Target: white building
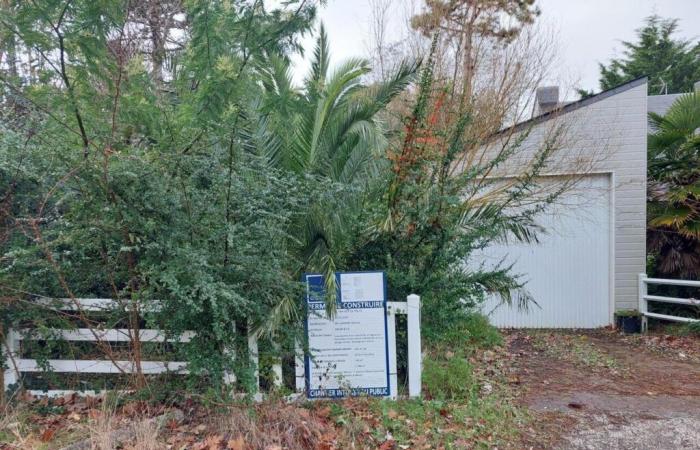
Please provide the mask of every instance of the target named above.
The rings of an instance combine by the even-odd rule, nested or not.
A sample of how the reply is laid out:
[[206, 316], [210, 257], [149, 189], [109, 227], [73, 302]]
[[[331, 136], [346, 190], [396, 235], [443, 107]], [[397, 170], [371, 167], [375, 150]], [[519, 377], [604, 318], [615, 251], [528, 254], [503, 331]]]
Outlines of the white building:
[[538, 148], [555, 122], [565, 121], [567, 128], [567, 137], [563, 149], [558, 152], [560, 172], [547, 174], [554, 180], [559, 176], [571, 176], [566, 167], [577, 170], [576, 162], [583, 155], [597, 155], [586, 170], [575, 175], [581, 180], [577, 187], [564, 195], [558, 205], [538, 220], [548, 231], [538, 244], [511, 244], [490, 247], [485, 253], [484, 260], [494, 264], [503, 259], [514, 264], [513, 271], [522, 275], [527, 289], [539, 306], [533, 306], [527, 311], [499, 304], [498, 300], [492, 299], [483, 307], [495, 325], [503, 327], [592, 328], [612, 324], [615, 309], [636, 309], [638, 301], [638, 274], [645, 272], [646, 250], [646, 194], [648, 99], [646, 78], [640, 78], [615, 88], [575, 102], [560, 105], [556, 88], [538, 89], [539, 116], [517, 125], [515, 131], [531, 130], [524, 144]]

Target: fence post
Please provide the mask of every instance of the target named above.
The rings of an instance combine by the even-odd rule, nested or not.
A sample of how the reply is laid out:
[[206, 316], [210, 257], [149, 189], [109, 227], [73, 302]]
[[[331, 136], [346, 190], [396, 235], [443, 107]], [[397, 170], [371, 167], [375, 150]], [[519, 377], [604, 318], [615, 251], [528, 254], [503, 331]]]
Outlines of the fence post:
[[274, 379], [272, 384], [277, 388], [281, 388], [283, 385], [283, 381], [282, 360], [280, 354], [280, 346], [277, 342], [273, 342], [273, 352], [277, 353], [274, 357], [274, 362], [272, 366], [272, 371]]
[[257, 336], [249, 328], [248, 333], [248, 348], [250, 363], [253, 367], [253, 372], [255, 389], [254, 392], [256, 394], [260, 392], [259, 373], [259, 362], [258, 345]]
[[421, 393], [422, 354], [421, 347], [420, 312], [420, 296], [412, 294], [407, 297], [407, 323], [408, 345], [408, 373], [409, 397], [420, 397]]
[[305, 356], [303, 348], [300, 344], [298, 339], [295, 339], [295, 391], [298, 393], [304, 393], [306, 385], [305, 374]]
[[[226, 370], [224, 373], [223, 381], [227, 386], [236, 382], [236, 375], [232, 371]], [[236, 359], [235, 350], [228, 347], [224, 349], [224, 356], [231, 359], [233, 362]]]
[[387, 329], [389, 369], [390, 381], [390, 393], [389, 398], [394, 399], [398, 398], [398, 387], [397, 364], [396, 337], [396, 321], [395, 319], [396, 315], [393, 307], [390, 304], [387, 309]]
[[638, 276], [638, 309], [641, 316], [641, 324], [642, 332], [644, 333], [647, 331], [648, 321], [646, 314], [648, 311], [648, 304], [646, 298], [648, 291], [648, 286], [646, 282], [647, 277], [645, 273], [640, 273]]
[[16, 370], [13, 360], [16, 361], [18, 354], [18, 340], [14, 329], [8, 328], [5, 334], [5, 348], [3, 353], [5, 353], [5, 360], [4, 383], [3, 390], [7, 391], [10, 385], [17, 383], [19, 380], [19, 375]]

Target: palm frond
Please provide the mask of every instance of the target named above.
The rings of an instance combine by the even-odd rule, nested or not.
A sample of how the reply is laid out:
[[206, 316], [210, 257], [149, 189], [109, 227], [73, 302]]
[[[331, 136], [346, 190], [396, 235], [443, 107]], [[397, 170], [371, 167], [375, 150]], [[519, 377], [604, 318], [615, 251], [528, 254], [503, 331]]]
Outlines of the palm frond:
[[307, 93], [312, 100], [317, 98], [319, 92], [324, 89], [325, 79], [328, 73], [330, 62], [330, 54], [328, 38], [324, 25], [320, 24], [319, 36], [314, 50], [310, 73], [307, 76], [305, 83], [305, 89]]

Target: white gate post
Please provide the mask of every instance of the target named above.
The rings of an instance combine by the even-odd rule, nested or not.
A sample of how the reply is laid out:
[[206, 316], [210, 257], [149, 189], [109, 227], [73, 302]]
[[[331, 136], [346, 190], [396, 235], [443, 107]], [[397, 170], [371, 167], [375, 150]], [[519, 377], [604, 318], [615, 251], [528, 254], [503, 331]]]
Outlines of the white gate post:
[[[422, 354], [421, 347], [420, 314], [420, 296], [412, 294], [407, 297], [407, 323], [408, 345], [408, 373], [409, 397], [420, 397], [421, 393]], [[395, 347], [395, 338], [389, 342], [394, 342]], [[394, 330], [394, 327], [389, 328]]]
[[248, 335], [248, 348], [250, 363], [253, 367], [253, 373], [255, 389], [254, 394], [260, 392], [259, 373], [259, 365], [258, 344], [257, 337], [253, 331], [249, 328]]
[[390, 389], [390, 393], [389, 398], [394, 399], [398, 398], [398, 387], [397, 364], [396, 337], [396, 322], [395, 318], [396, 316], [394, 308], [392, 305], [388, 305], [387, 310], [387, 329], [389, 369]]
[[638, 310], [641, 315], [641, 327], [643, 333], [647, 331], [648, 320], [646, 314], [648, 311], [648, 306], [647, 302], [646, 297], [648, 293], [648, 287], [646, 281], [647, 277], [645, 273], [640, 273], [638, 276]]
[[4, 374], [4, 384], [3, 388], [6, 392], [10, 385], [17, 383], [19, 380], [19, 373], [17, 373], [15, 365], [13, 361], [16, 361], [18, 357], [18, 341], [16, 333], [13, 329], [9, 328], [8, 329], [5, 336], [6, 337], [5, 348], [5, 364], [6, 368]]
[[277, 353], [274, 358], [274, 361], [272, 367], [272, 371], [274, 379], [273, 384], [275, 388], [281, 388], [283, 385], [283, 381], [282, 360], [279, 354], [280, 350], [280, 345], [276, 342], [273, 341], [273, 351]]
[[298, 338], [295, 341], [295, 389], [297, 393], [304, 393], [306, 385], [305, 372], [305, 356], [303, 348], [300, 344]]
[[[224, 383], [228, 385], [232, 384], [236, 382], [236, 377], [235, 373], [229, 370], [225, 370], [223, 379]], [[231, 361], [235, 361], [236, 358], [235, 349], [230, 348], [226, 347], [223, 352], [225, 357], [231, 358]]]

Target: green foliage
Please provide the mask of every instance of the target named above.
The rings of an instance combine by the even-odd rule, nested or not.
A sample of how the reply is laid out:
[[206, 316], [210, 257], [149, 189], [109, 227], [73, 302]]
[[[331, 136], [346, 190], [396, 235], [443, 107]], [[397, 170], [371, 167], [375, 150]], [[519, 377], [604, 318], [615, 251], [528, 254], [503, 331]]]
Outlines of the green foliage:
[[620, 317], [641, 317], [641, 313], [637, 310], [630, 309], [626, 310], [619, 310], [615, 311], [615, 316]]
[[309, 73], [301, 90], [293, 89], [288, 61], [273, 58], [268, 67], [261, 71], [265, 90], [258, 120], [259, 134], [270, 142], [265, 147], [264, 157], [274, 166], [311, 179], [323, 190], [311, 193], [310, 203], [300, 220], [294, 223], [292, 233], [295, 239], [292, 248], [301, 264], [296, 276], [304, 272], [320, 272], [324, 274], [331, 307], [335, 293], [335, 270], [342, 268], [354, 232], [353, 228], [363, 208], [374, 199], [366, 197], [385, 164], [383, 156], [387, 146], [386, 130], [377, 115], [412, 81], [418, 64], [403, 64], [386, 80], [370, 86], [364, 85], [362, 77], [371, 70], [366, 60], [351, 59], [342, 63], [331, 74], [329, 46], [325, 28], [321, 26]]
[[459, 326], [460, 327], [453, 330], [448, 330], [442, 335], [438, 336], [439, 340], [444, 343], [458, 348], [465, 345], [474, 346], [480, 348], [491, 348], [503, 344], [503, 336], [497, 328], [490, 324], [488, 318], [482, 314], [474, 313], [470, 313]]
[[445, 359], [425, 358], [423, 365], [423, 382], [426, 394], [430, 398], [440, 400], [463, 400], [469, 397], [474, 389], [475, 385], [472, 366], [469, 362], [462, 354], [457, 354]]
[[685, 327], [687, 334], [700, 337], [700, 322], [695, 322], [685, 325]]
[[[486, 267], [474, 263], [474, 255], [491, 243], [508, 239], [534, 241], [539, 230], [534, 217], [556, 198], [556, 192], [535, 200], [531, 195], [556, 144], [547, 140], [513, 184], [503, 187], [487, 176], [510, 159], [519, 156], [527, 133], [497, 149], [491, 157], [455, 172], [473, 125], [470, 110], [440, 107], [446, 91], [433, 80], [434, 58], [426, 59], [418, 89], [403, 96], [413, 105], [400, 130], [382, 121], [387, 109], [416, 78], [417, 62], [401, 63], [386, 80], [366, 85], [367, 61], [352, 59], [331, 70], [326, 32], [321, 29], [309, 74], [299, 89], [291, 82], [289, 61], [302, 35], [311, 29], [316, 10], [314, 2], [284, 1], [278, 9], [267, 9], [263, 2], [153, 1], [156, 10], [124, 1], [53, 0], [45, 2], [5, 2], [0, 25], [11, 61], [0, 69], [0, 255], [0, 316], [3, 328], [29, 325], [39, 329], [111, 327], [163, 329], [169, 338], [191, 329], [197, 334], [189, 345], [153, 349], [133, 338], [124, 358], [139, 361], [147, 354], [172, 355], [189, 363], [190, 376], [182, 384], [211, 396], [227, 393], [221, 375], [233, 370], [241, 387], [251, 387], [254, 370], [244, 357], [233, 359], [228, 349], [245, 356], [248, 329], [269, 333], [285, 349], [301, 333], [302, 291], [298, 276], [305, 271], [386, 269], [391, 300], [401, 300], [414, 291], [422, 296], [425, 336], [430, 340], [455, 340], [460, 333], [482, 345], [493, 345], [499, 338], [472, 309], [493, 293], [511, 304], [528, 302], [519, 279], [508, 266]], [[87, 298], [114, 298], [118, 307], [113, 313], [61, 315], [35, 300]], [[34, 350], [44, 364], [65, 342]], [[262, 340], [263, 364], [280, 352]], [[445, 370], [466, 376], [467, 366], [446, 366]], [[115, 356], [109, 345], [98, 345], [102, 358]], [[141, 388], [150, 382], [142, 372], [133, 381]], [[326, 276], [331, 307], [335, 279]]]
[[[107, 297], [116, 299], [120, 307], [105, 325], [127, 320], [125, 325], [164, 329], [169, 336], [196, 329], [196, 339], [179, 350], [195, 379], [203, 379], [216, 389], [225, 370], [235, 370], [243, 381], [250, 370], [244, 363], [235, 366], [223, 349], [240, 339], [241, 330], [265, 319], [284, 297], [297, 295], [299, 263], [290, 251], [291, 231], [317, 186], [308, 179], [271, 165], [263, 156], [267, 142], [256, 139], [254, 120], [262, 93], [255, 68], [275, 53], [280, 59], [296, 46], [298, 35], [309, 29], [315, 10], [313, 4], [285, 2], [286, 11], [268, 11], [258, 3], [186, 2], [175, 13], [187, 18], [181, 29], [155, 30], [186, 36], [181, 47], [168, 52], [168, 63], [155, 72], [156, 54], [140, 58], [139, 47], [152, 48], [132, 27], [140, 11], [130, 9], [130, 2], [75, 2], [19, 3], [1, 24], [15, 34], [17, 47], [41, 55], [41, 63], [19, 81], [3, 78], [4, 118], [22, 115], [23, 121], [4, 120], [0, 129], [0, 193], [2, 222], [0, 276], [3, 323], [10, 325], [30, 316], [30, 300], [41, 298]], [[69, 327], [93, 327], [92, 319], [78, 313]], [[52, 312], [44, 310], [31, 318], [35, 325]]]
[[676, 39], [673, 36], [678, 27], [678, 19], [666, 19], [654, 15], [647, 18], [643, 27], [637, 30], [637, 42], [622, 41], [625, 50], [622, 58], [612, 60], [609, 65], [600, 64], [600, 86], [602, 90], [610, 89], [633, 79], [645, 76], [649, 77], [650, 93], [657, 94], [688, 92], [692, 91], [694, 82], [700, 80], [700, 43]]
[[[382, 179], [381, 200], [365, 209], [361, 220], [370, 224], [357, 239], [347, 266], [359, 270], [381, 267], [387, 270], [391, 300], [402, 301], [411, 293], [420, 293], [423, 304], [422, 323], [428, 340], [459, 330], [475, 306], [481, 304], [487, 295], [497, 295], [507, 303], [524, 307], [531, 300], [516, 274], [511, 273], [510, 267], [501, 263], [495, 267], [486, 267], [475, 261], [475, 255], [490, 244], [507, 240], [534, 241], [539, 230], [535, 217], [558, 197], [560, 191], [551, 192], [542, 198], [536, 198], [529, 193], [537, 190], [538, 178], [556, 147], [557, 131], [528, 159], [529, 163], [514, 183], [504, 187], [487, 175], [499, 169], [506, 161], [521, 154], [522, 144], [528, 133], [494, 147], [491, 153], [475, 157], [471, 165], [456, 170], [463, 162], [467, 136], [473, 135], [471, 114], [460, 105], [454, 110], [443, 102], [446, 92], [433, 78], [434, 61], [431, 55], [424, 65], [417, 95], [412, 112], [406, 119], [403, 131], [389, 150], [390, 172]], [[444, 123], [438, 117], [448, 117]]]
[[697, 203], [700, 196], [700, 137], [696, 134], [700, 124], [700, 93], [685, 94], [677, 99], [664, 116], [650, 114], [650, 124], [653, 130], [648, 139], [648, 249], [654, 254], [655, 273], [667, 278], [689, 278], [694, 279], [700, 276], [700, 208]]

